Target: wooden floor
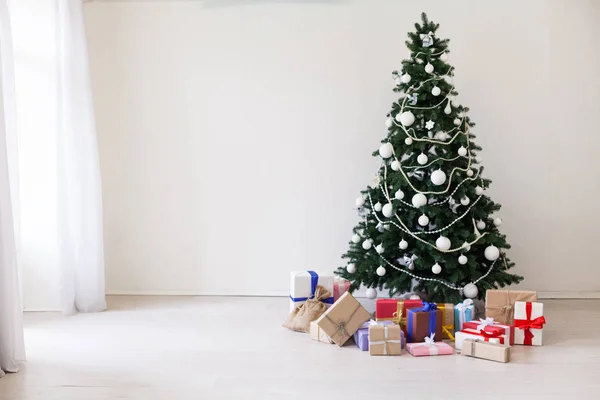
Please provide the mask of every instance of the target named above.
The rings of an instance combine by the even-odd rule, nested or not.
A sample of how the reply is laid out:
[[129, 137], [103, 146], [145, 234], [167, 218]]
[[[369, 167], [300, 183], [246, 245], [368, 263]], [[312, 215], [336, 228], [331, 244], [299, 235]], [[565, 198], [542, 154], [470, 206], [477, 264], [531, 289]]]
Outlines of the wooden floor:
[[282, 298], [112, 297], [109, 312], [64, 318], [53, 313], [30, 313], [26, 315], [26, 333], [28, 361], [20, 373], [0, 378], [0, 400], [79, 400], [114, 399], [164, 400], [273, 399], [444, 399], [600, 399], [600, 300], [562, 300], [544, 301], [548, 323], [544, 332], [545, 347], [514, 346], [512, 363], [502, 364], [458, 356], [447, 356], [415, 358], [406, 353], [399, 357], [372, 357], [352, 345], [343, 348], [313, 341], [306, 335], [288, 331], [280, 327], [288, 308], [287, 300]]

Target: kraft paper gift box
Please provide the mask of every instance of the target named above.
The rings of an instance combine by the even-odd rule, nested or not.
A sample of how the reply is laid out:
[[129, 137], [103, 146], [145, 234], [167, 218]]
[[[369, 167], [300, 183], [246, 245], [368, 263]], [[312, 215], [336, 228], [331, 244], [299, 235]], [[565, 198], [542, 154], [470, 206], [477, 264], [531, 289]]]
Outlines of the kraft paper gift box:
[[333, 290], [334, 296], [334, 302], [338, 300], [345, 292], [349, 291], [350, 285], [350, 281], [347, 280], [342, 278], [336, 278], [338, 277], [334, 278], [334, 286]]
[[496, 339], [500, 344], [504, 344], [508, 345], [510, 339], [508, 334], [501, 334], [497, 332], [493, 333], [489, 333], [484, 330], [480, 331], [473, 329], [466, 328], [462, 330], [455, 333], [455, 349], [461, 350], [464, 340], [469, 339], [478, 340], [486, 342], [490, 342], [491, 341], [496, 342]]
[[521, 302], [519, 301], [515, 303], [514, 317], [515, 329], [515, 337], [514, 344], [533, 346], [542, 346], [543, 326], [546, 322], [543, 313], [543, 303], [535, 302]]
[[[369, 327], [373, 325], [392, 325], [395, 323], [392, 321], [384, 321], [378, 322], [371, 320], [362, 325], [360, 329], [355, 332], [354, 336], [354, 340], [360, 350], [365, 351], [369, 351]], [[401, 331], [401, 348], [404, 348], [405, 344], [405, 336], [403, 331]]]
[[317, 325], [316, 321], [312, 321], [310, 324], [310, 333], [311, 339], [321, 342], [326, 343], [332, 344], [334, 343], [328, 335]]
[[454, 304], [448, 303], [437, 303], [437, 308], [442, 311], [442, 339], [446, 339], [454, 341], [454, 334], [455, 330], [454, 319]]
[[426, 337], [424, 343], [408, 343], [406, 346], [407, 350], [411, 355], [416, 356], [425, 356], [448, 355], [453, 354], [453, 350], [451, 346], [446, 343], [442, 342], [434, 342], [434, 334], [430, 337]]
[[323, 314], [316, 322], [319, 327], [339, 346], [342, 346], [364, 323], [370, 319], [370, 313], [348, 292], [346, 292], [327, 310]]
[[463, 329], [464, 323], [475, 319], [475, 308], [474, 303], [472, 299], [466, 299], [461, 303], [457, 304], [454, 308], [455, 314], [455, 321], [454, 323], [455, 327], [455, 331], [459, 331]]
[[438, 309], [436, 304], [434, 303], [423, 302], [423, 307], [409, 309], [407, 319], [407, 329], [408, 333], [407, 338], [407, 343], [416, 343], [425, 342], [425, 337], [433, 335], [441, 340], [442, 336], [442, 311]]
[[509, 335], [509, 344], [513, 346], [515, 333], [514, 325], [509, 325], [496, 323], [493, 318], [485, 318], [487, 319], [482, 319], [470, 321], [465, 323], [463, 327], [464, 328], [480, 330], [484, 330], [489, 333], [493, 333], [498, 332], [501, 334], [505, 334]]
[[398, 356], [401, 355], [402, 341], [402, 332], [400, 326], [397, 325], [393, 324], [377, 324], [369, 326], [368, 336], [369, 344], [369, 351], [370, 355]]
[[465, 339], [462, 345], [462, 349], [460, 354], [471, 357], [504, 363], [510, 362], [511, 350], [510, 346], [499, 344], [497, 339], [492, 339], [488, 342], [470, 339]]
[[[333, 275], [329, 274], [318, 273], [314, 271], [297, 271], [291, 272], [290, 293], [290, 312], [302, 304], [307, 300], [314, 297], [317, 284], [318, 285], [322, 286], [332, 294], [334, 293], [334, 279]], [[334, 297], [332, 296], [322, 301], [328, 306], [334, 303]]]
[[537, 293], [533, 291], [501, 290], [487, 290], [486, 295], [486, 317], [494, 318], [495, 321], [502, 324], [513, 325], [514, 305], [516, 301], [533, 302], [537, 301]]

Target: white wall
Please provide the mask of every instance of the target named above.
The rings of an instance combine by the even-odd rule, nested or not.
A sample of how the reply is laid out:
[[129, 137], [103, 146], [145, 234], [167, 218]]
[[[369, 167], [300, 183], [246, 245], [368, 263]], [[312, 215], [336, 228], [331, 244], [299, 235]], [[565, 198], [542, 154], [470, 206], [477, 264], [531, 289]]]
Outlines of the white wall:
[[519, 264], [515, 271], [527, 277], [522, 286], [543, 291], [600, 291], [600, 271], [595, 262], [600, 219], [593, 202], [600, 196], [597, 116], [600, 110], [599, 3], [594, 1], [396, 1], [260, 1], [178, 2], [89, 3], [86, 7], [104, 186], [107, 283], [111, 293], [169, 293], [286, 294], [289, 270], [309, 268], [331, 270], [338, 266], [357, 218], [353, 210], [354, 198], [371, 179], [377, 165], [370, 155], [385, 134], [384, 119], [393, 99], [391, 73], [409, 53], [403, 42], [424, 9], [441, 27], [439, 34], [451, 38], [451, 62], [457, 69], [456, 80], [461, 102], [471, 107], [487, 176], [493, 180], [491, 195], [503, 205], [504, 229], [513, 247], [509, 255]]

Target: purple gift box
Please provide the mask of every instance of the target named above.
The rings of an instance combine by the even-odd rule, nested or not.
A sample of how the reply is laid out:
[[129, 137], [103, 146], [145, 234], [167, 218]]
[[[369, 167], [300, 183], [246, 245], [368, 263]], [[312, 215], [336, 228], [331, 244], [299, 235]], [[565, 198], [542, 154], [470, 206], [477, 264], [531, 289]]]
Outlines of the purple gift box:
[[[395, 323], [392, 321], [381, 321], [377, 322], [373, 320], [371, 320], [364, 323], [358, 331], [354, 335], [354, 340], [358, 347], [363, 351], [369, 351], [369, 341], [368, 336], [369, 326], [374, 325], [392, 325]], [[405, 349], [405, 341], [404, 332], [401, 331], [401, 348]]]

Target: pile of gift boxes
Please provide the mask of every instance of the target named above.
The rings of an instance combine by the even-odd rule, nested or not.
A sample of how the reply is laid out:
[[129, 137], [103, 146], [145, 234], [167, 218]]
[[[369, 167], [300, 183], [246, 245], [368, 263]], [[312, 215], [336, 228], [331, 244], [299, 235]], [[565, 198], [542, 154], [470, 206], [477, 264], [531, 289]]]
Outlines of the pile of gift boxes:
[[349, 281], [312, 271], [302, 271], [291, 273], [290, 313], [284, 326], [290, 329], [308, 333], [316, 341], [344, 346], [352, 340], [360, 350], [367, 351], [372, 355], [399, 356], [405, 350], [413, 356], [451, 355], [456, 351], [467, 356], [501, 362], [510, 362], [510, 348], [514, 345], [541, 346], [545, 321], [543, 314], [543, 304], [537, 301], [537, 293], [529, 291], [488, 290], [486, 294], [485, 318], [477, 318], [473, 302], [470, 298], [458, 304], [432, 303], [415, 299], [376, 299], [376, 311], [372, 316], [349, 292]]

